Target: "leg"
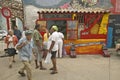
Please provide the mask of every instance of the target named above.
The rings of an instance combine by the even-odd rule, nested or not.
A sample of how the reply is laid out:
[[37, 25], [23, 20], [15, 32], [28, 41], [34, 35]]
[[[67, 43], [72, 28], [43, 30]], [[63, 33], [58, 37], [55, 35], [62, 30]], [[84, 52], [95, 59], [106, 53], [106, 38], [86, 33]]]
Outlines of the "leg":
[[22, 62], [24, 63], [26, 72], [27, 72], [27, 76], [28, 80], [32, 80], [32, 75], [31, 66], [29, 62], [27, 61]]
[[35, 62], [36, 68], [35, 66], [36, 69], [39, 68], [38, 63], [38, 55], [39, 54], [35, 53]]
[[35, 66], [36, 69], [39, 68], [37, 59], [35, 59], [35, 63], [36, 67]]
[[9, 59], [9, 68], [12, 68], [12, 56], [10, 56]]
[[51, 61], [52, 59], [53, 68], [53, 72], [50, 73], [52, 74], [56, 74], [57, 72], [56, 59], [56, 52], [58, 51], [52, 51], [51, 54], [52, 54]]
[[57, 71], [56, 62], [56, 58], [52, 58], [53, 70], [56, 71]]
[[60, 58], [63, 57], [62, 54], [63, 45], [63, 41], [61, 39], [59, 51], [59, 56]]
[[43, 53], [41, 51], [41, 54], [40, 52], [38, 56], [40, 57], [38, 57], [40, 66], [40, 70], [45, 70], [47, 69], [43, 67], [42, 60]]
[[24, 65], [19, 71], [18, 73], [22, 76], [25, 76], [24, 69], [25, 71], [25, 66], [24, 62], [22, 62]]
[[35, 66], [36, 69], [39, 68], [38, 63], [38, 50], [36, 46], [33, 50], [33, 52], [35, 59], [35, 65], [36, 67]]
[[13, 59], [12, 62], [15, 62], [15, 55], [13, 55]]
[[60, 58], [62, 57], [62, 52], [63, 42], [64, 41], [60, 40], [58, 42], [58, 55], [57, 53], [59, 59]]
[[17, 72], [22, 76], [25, 76], [24, 69], [25, 71], [25, 66], [24, 62], [22, 62], [24, 66]]
[[60, 40], [58, 40], [58, 51], [56, 53], [56, 57], [60, 58]]

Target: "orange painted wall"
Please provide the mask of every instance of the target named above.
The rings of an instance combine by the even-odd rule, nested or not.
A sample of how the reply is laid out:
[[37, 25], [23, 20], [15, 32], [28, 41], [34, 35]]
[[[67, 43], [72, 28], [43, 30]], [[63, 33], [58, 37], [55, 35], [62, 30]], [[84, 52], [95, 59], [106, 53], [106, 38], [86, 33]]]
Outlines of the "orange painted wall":
[[[77, 54], [102, 54], [102, 44], [95, 44], [91, 45], [81, 46], [76, 47], [76, 49], [75, 49]], [[65, 39], [64, 44], [74, 43], [75, 44], [85, 44], [93, 42], [105, 42], [105, 39], [82, 39], [78, 40], [66, 40]], [[72, 46], [65, 46], [65, 47], [67, 54], [70, 54], [70, 47]]]

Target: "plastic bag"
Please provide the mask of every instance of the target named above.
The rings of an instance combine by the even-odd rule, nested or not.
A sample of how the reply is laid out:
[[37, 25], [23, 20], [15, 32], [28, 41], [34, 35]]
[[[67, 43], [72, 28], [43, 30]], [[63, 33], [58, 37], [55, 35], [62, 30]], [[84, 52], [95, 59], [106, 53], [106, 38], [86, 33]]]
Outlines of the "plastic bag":
[[45, 59], [45, 63], [50, 63], [51, 61], [51, 55], [52, 57], [51, 53], [48, 53]]

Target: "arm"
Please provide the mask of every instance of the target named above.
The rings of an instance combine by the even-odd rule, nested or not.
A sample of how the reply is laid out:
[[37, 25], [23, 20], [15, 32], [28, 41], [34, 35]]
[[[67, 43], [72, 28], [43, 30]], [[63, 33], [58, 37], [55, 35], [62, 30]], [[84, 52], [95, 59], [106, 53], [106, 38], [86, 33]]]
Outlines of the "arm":
[[5, 43], [8, 44], [9, 44], [9, 40], [8, 42], [9, 37], [7, 35], [4, 40]]
[[18, 50], [25, 46], [27, 43], [28, 42], [22, 39], [21, 38], [16, 46], [16, 50], [17, 48]]
[[51, 36], [51, 40], [50, 49], [49, 47], [48, 51], [51, 52], [56, 42], [58, 37], [56, 37], [56, 34], [52, 34]]
[[17, 48], [18, 50], [25, 46], [26, 45], [25, 41], [24, 43], [19, 44], [16, 46], [16, 50]]
[[15, 46], [18, 42], [18, 39], [14, 34], [15, 38], [14, 36]]
[[52, 42], [48, 51], [51, 52], [53, 47], [54, 47], [55, 43], [55, 41], [52, 41]]
[[41, 50], [42, 49], [42, 45], [40, 45], [39, 40], [36, 40], [36, 44], [39, 50], [40, 49]]
[[4, 40], [4, 41], [7, 45], [7, 49], [9, 44], [8, 37], [8, 36], [6, 36]]
[[[40, 36], [39, 38], [40, 34], [36, 32], [34, 35], [34, 37], [36, 44], [35, 44], [40, 51], [42, 48], [42, 46], [39, 40], [40, 40]], [[42, 40], [42, 37], [41, 38]]]

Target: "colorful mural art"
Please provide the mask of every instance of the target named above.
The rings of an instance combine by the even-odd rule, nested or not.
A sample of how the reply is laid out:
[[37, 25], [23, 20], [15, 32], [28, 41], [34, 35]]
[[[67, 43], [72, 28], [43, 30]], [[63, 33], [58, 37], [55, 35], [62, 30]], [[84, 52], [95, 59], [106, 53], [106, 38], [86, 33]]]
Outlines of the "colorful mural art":
[[24, 4], [27, 5], [33, 5], [40, 8], [54, 8], [65, 7], [69, 6], [69, 2], [71, 6], [71, 3], [76, 3], [76, 2], [82, 6], [87, 7], [97, 6], [102, 7], [107, 7], [105, 8], [111, 7], [111, 3], [110, 0], [23, 0]]

